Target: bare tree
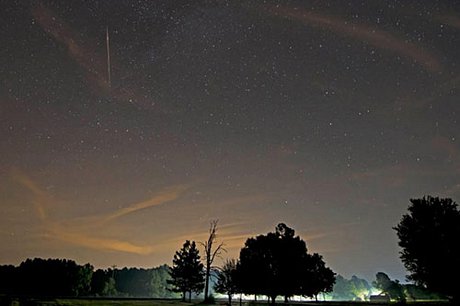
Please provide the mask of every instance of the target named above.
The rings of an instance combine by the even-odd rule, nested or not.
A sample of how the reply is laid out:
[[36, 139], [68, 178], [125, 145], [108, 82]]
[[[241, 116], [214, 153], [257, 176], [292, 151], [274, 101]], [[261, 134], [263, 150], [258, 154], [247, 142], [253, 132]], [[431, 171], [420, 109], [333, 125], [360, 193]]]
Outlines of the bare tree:
[[216, 257], [221, 255], [222, 253], [226, 251], [224, 247], [224, 243], [217, 244], [217, 247], [213, 248], [216, 238], [217, 226], [218, 220], [213, 220], [210, 222], [209, 235], [208, 240], [200, 244], [204, 247], [205, 274], [205, 286], [204, 297], [207, 302], [208, 298], [209, 283], [212, 265]]

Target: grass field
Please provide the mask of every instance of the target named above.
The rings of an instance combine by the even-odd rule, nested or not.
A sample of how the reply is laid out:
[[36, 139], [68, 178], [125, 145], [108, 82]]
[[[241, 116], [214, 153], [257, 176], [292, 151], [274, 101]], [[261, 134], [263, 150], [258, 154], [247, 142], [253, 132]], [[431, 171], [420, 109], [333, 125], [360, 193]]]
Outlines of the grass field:
[[76, 300], [56, 299], [58, 300], [44, 302], [44, 303], [38, 305], [57, 306], [116, 306], [172, 306], [179, 305], [188, 306], [194, 304], [187, 303], [183, 303], [178, 301], [160, 300]]
[[[178, 300], [146, 299], [22, 299], [21, 301], [17, 299], [7, 301], [1, 300], [0, 305], [11, 306], [210, 306], [201, 303], [200, 301], [189, 303], [182, 302]], [[315, 306], [319, 305], [324, 306], [373, 306], [398, 305], [402, 305], [397, 303], [391, 303], [387, 304], [383, 303], [357, 302], [309, 302], [285, 304], [281, 302], [276, 305], [293, 305], [297, 306], [302, 305]], [[436, 306], [441, 305], [443, 306], [450, 305], [446, 302], [410, 302], [405, 305], [428, 306]], [[243, 302], [243, 306], [267, 306], [267, 302]], [[223, 301], [217, 301], [215, 305], [225, 305], [227, 301], [221, 300]], [[235, 306], [239, 306], [239, 304], [236, 300], [233, 304]]]

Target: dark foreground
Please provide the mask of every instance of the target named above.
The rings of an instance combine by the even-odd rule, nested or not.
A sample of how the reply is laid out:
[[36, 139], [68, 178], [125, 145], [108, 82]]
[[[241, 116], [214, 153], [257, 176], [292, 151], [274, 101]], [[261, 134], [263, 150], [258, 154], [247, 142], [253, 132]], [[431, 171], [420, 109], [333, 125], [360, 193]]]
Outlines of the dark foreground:
[[[197, 301], [190, 303], [183, 302], [179, 300], [169, 299], [148, 299], [104, 298], [78, 298], [68, 299], [50, 298], [46, 299], [40, 298], [18, 298], [0, 297], [0, 306], [116, 306], [189, 306], [208, 306], [200, 301]], [[360, 302], [329, 302], [293, 302], [288, 304], [282, 303], [276, 303], [280, 306], [292, 305], [325, 306], [350, 306], [399, 305], [403, 305], [396, 303], [382, 303]], [[441, 305], [445, 306], [450, 304], [444, 301], [431, 301], [429, 302], [409, 302], [405, 305], [426, 306], [436, 306]], [[265, 302], [242, 301], [242, 306], [264, 306], [269, 305]], [[215, 305], [226, 305], [226, 301], [216, 301]], [[241, 304], [237, 301], [231, 305], [238, 306]]]

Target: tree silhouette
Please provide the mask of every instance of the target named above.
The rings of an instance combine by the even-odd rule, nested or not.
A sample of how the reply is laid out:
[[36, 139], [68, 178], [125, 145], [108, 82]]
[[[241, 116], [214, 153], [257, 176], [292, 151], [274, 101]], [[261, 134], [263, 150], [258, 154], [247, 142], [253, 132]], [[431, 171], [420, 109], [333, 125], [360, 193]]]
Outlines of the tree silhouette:
[[220, 255], [225, 250], [223, 247], [223, 243], [218, 244], [213, 250], [213, 246], [216, 238], [217, 226], [218, 220], [213, 220], [210, 222], [209, 235], [208, 240], [202, 243], [201, 243], [204, 249], [205, 274], [205, 281], [204, 300], [207, 301], [208, 299], [208, 294], [210, 277], [211, 273], [212, 265], [216, 257]]
[[410, 199], [411, 204], [408, 209], [409, 213], [404, 215], [399, 223], [395, 228], [399, 241], [399, 245], [402, 249], [400, 256], [406, 268], [410, 273], [408, 279], [416, 282], [417, 284], [426, 286], [428, 289], [442, 293], [454, 299], [459, 299], [458, 282], [453, 282], [445, 274], [456, 275], [460, 275], [460, 246], [458, 242], [460, 238], [460, 213], [455, 202], [447, 198], [432, 197], [428, 196], [421, 199]]
[[237, 262], [233, 259], [229, 260], [226, 260], [222, 268], [218, 271], [217, 278], [217, 282], [214, 288], [216, 292], [228, 295], [228, 305], [231, 305], [232, 301], [232, 295], [238, 292], [237, 279]]
[[405, 302], [406, 298], [405, 297], [403, 286], [397, 281], [394, 281], [390, 279], [388, 275], [382, 272], [378, 272], [376, 275], [376, 280], [373, 284], [375, 288], [380, 289], [382, 292], [387, 294], [390, 298], [394, 300], [398, 300], [400, 302]]
[[182, 298], [184, 302], [187, 291], [189, 294], [189, 301], [191, 301], [191, 296], [192, 292], [199, 293], [204, 287], [204, 267], [200, 260], [199, 252], [194, 241], [186, 240], [182, 248], [174, 254], [173, 265], [170, 269], [171, 280], [168, 280], [168, 284], [173, 285], [172, 291], [182, 293]]
[[15, 294], [31, 296], [78, 296], [85, 295], [89, 293], [93, 271], [93, 267], [89, 264], [79, 265], [73, 260], [59, 259], [47, 259], [35, 258], [33, 259], [28, 259], [21, 263], [18, 268], [14, 268], [16, 283], [15, 281], [16, 288], [12, 288]]
[[311, 255], [307, 254], [306, 266], [305, 264], [304, 269], [305, 277], [303, 277], [302, 287], [299, 294], [311, 297], [314, 296], [316, 300], [319, 293], [323, 292], [325, 293], [332, 292], [335, 281], [335, 274], [330, 268], [326, 267], [321, 255], [315, 253]]
[[372, 293], [372, 286], [364, 279], [358, 278], [357, 276], [353, 275], [350, 280], [346, 279], [342, 275], [337, 275], [335, 285], [334, 283], [332, 294], [332, 300], [345, 300], [349, 301], [353, 300], [362, 301], [366, 300]]
[[321, 292], [327, 292], [331, 291], [335, 280], [335, 273], [326, 266], [320, 255], [316, 254], [308, 254], [306, 244], [299, 236], [295, 236], [294, 230], [281, 223], [276, 228], [275, 232], [264, 235], [260, 235], [254, 238], [249, 238], [240, 252], [240, 261], [238, 265], [239, 284], [243, 292], [249, 294], [260, 294], [269, 296], [273, 304], [278, 295], [284, 296], [286, 301], [291, 296], [296, 295], [315, 296]]

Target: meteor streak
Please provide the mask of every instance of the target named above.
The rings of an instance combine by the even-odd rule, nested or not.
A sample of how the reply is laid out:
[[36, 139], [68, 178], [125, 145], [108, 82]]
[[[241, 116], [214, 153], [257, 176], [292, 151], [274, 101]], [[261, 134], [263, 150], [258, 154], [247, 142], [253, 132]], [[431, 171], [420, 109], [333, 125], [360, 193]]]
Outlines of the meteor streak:
[[108, 87], [111, 88], [111, 72], [110, 53], [110, 47], [109, 30], [107, 25], [106, 30], [106, 42], [107, 60], [107, 73], [108, 83]]

